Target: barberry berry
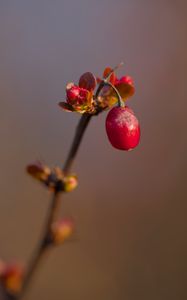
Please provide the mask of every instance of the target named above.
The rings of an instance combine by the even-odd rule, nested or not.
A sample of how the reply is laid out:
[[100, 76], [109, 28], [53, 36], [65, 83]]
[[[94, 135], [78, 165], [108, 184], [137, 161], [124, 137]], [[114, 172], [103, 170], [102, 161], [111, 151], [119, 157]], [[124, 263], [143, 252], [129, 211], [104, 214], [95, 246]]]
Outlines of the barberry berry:
[[139, 144], [140, 138], [140, 128], [139, 123], [134, 113], [129, 107], [125, 106], [126, 107], [115, 107], [110, 110], [107, 116], [106, 121], [106, 130], [109, 140], [113, 146], [114, 147], [120, 150], [130, 150], [134, 148]]

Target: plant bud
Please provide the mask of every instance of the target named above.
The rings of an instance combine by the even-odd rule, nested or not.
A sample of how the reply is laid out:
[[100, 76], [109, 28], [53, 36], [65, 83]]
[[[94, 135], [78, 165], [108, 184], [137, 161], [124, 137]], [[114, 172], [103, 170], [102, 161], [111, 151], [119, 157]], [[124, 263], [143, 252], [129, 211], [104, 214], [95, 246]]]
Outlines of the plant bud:
[[65, 105], [65, 102], [60, 102], [59, 105], [64, 109], [69, 111], [73, 111], [81, 113], [87, 112], [91, 112], [94, 110], [93, 101], [93, 91], [88, 89], [77, 86], [72, 83], [69, 83], [66, 88], [67, 99], [67, 103]]
[[28, 173], [29, 174], [34, 178], [38, 180], [43, 181], [47, 180], [48, 176], [52, 173], [51, 172], [50, 168], [44, 165], [39, 161], [36, 162], [31, 164], [26, 167], [26, 169]]
[[70, 103], [71, 105], [71, 102], [76, 101], [77, 97], [78, 97], [80, 92], [80, 88], [72, 83], [69, 83], [66, 87], [67, 100], [69, 104]]
[[0, 277], [1, 282], [5, 288], [6, 289], [10, 292], [8, 293], [18, 293], [20, 290], [21, 289], [24, 272], [24, 270], [23, 266], [17, 263], [12, 263], [8, 264], [5, 264], [3, 268], [3, 270], [1, 270]]
[[74, 224], [72, 220], [68, 219], [62, 219], [62, 220], [55, 222], [52, 226], [51, 234], [52, 238], [52, 241], [56, 244], [60, 244], [62, 243], [71, 236], [74, 230]]
[[72, 191], [77, 187], [78, 183], [77, 177], [74, 175], [68, 175], [70, 176], [66, 176], [63, 181], [64, 183], [64, 191], [66, 192], [70, 192]]

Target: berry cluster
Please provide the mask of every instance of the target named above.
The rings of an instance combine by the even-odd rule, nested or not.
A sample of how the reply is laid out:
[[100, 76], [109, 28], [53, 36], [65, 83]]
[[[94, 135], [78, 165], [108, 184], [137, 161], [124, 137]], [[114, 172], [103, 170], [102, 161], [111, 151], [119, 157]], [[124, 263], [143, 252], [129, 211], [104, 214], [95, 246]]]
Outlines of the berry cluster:
[[[66, 102], [60, 102], [59, 105], [67, 111], [82, 113], [87, 113], [92, 115], [96, 115], [102, 111], [113, 107], [109, 112], [106, 119], [106, 130], [109, 140], [114, 147], [121, 150], [130, 150], [134, 148], [139, 144], [140, 138], [140, 125], [133, 111], [125, 105], [125, 101], [134, 94], [134, 86], [132, 78], [128, 76], [124, 76], [120, 78], [117, 78], [113, 69], [107, 67], [103, 73], [103, 79], [97, 78], [90, 72], [85, 73], [80, 77], [78, 86], [73, 83], [68, 83], [66, 87]], [[94, 91], [97, 86], [95, 94]], [[117, 104], [114, 108], [113, 106]]]

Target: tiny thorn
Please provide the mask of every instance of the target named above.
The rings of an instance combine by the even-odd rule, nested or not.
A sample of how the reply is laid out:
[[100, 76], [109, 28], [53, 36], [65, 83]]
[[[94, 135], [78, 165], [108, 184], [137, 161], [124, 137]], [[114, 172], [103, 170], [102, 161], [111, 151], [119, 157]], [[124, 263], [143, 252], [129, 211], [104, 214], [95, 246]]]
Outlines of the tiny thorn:
[[113, 68], [113, 73], [115, 71], [124, 65], [124, 62], [120, 62], [118, 65]]

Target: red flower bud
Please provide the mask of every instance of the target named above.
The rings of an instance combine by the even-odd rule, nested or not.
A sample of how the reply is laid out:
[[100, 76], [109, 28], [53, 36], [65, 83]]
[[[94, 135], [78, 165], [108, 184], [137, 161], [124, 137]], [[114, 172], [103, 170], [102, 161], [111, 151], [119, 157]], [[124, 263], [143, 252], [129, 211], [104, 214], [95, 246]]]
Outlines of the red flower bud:
[[[81, 113], [88, 112], [92, 111], [94, 109], [93, 104], [93, 95], [92, 91], [90, 91], [84, 88], [77, 86], [72, 83], [69, 83], [66, 88], [67, 100], [67, 105], [65, 106], [69, 105], [68, 110], [76, 111]], [[60, 106], [64, 108], [64, 104], [60, 102]]]
[[86, 89], [82, 88], [79, 87], [71, 83], [69, 84], [68, 84], [66, 88], [67, 98], [67, 103], [71, 105], [83, 105], [87, 103], [87, 101], [88, 91]]
[[72, 83], [69, 83], [66, 88], [67, 98], [67, 99], [70, 103], [72, 100], [72, 102], [76, 100], [79, 95], [80, 92], [80, 88]]
[[134, 113], [131, 109], [126, 106], [127, 107], [115, 107], [111, 109], [107, 116], [106, 123], [106, 130], [109, 140], [113, 146], [114, 147], [121, 150], [130, 150], [134, 148], [139, 144], [140, 138], [140, 128], [139, 123]]

